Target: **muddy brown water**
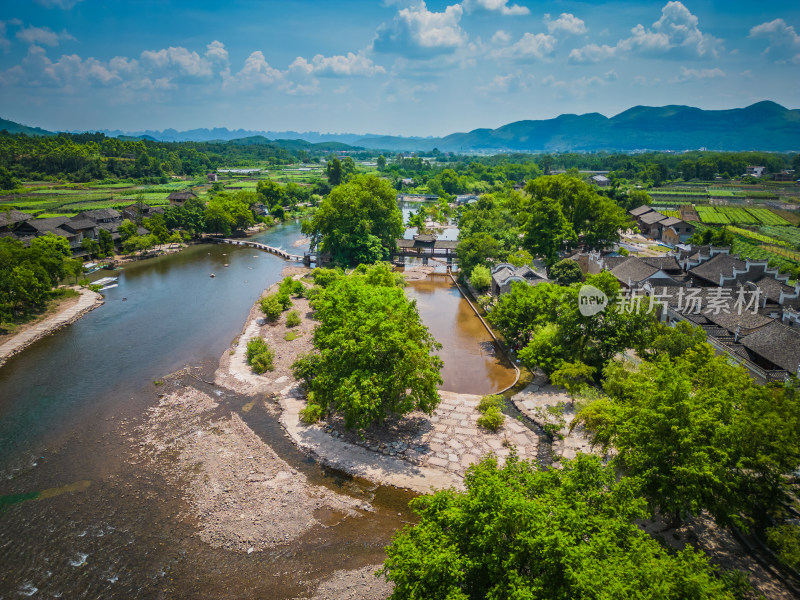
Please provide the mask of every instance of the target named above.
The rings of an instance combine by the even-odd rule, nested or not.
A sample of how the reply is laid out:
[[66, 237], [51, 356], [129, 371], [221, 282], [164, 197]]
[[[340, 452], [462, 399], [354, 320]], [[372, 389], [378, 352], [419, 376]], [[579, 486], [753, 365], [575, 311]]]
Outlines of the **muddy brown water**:
[[[389, 487], [380, 487], [319, 466], [291, 444], [273, 416], [259, 403], [226, 391], [218, 396], [220, 417], [236, 410], [247, 424], [289, 464], [304, 473], [311, 483], [369, 500], [377, 511], [369, 515], [341, 520], [337, 514], [319, 514], [323, 526], [315, 527], [290, 545], [247, 555], [214, 549], [200, 541], [179, 489], [136, 458], [136, 427], [142, 424], [145, 411], [156, 402], [160, 388], [152, 382], [188, 364], [201, 367], [204, 379], [210, 379], [218, 359], [239, 331], [251, 306], [262, 290], [279, 279], [286, 261], [246, 248], [202, 244], [176, 255], [129, 265], [120, 275], [119, 287], [106, 291], [106, 304], [69, 327], [36, 343], [0, 369], [0, 599], [26, 597], [95, 598], [292, 598], [311, 593], [317, 582], [339, 569], [352, 569], [383, 562], [383, 549], [397, 529], [413, 519], [407, 505], [413, 494]], [[483, 392], [478, 366], [487, 369], [490, 391], [504, 387], [504, 377], [492, 369], [504, 370], [463, 309], [470, 310], [445, 280], [413, 285], [408, 291], [416, 298], [424, 321], [444, 344], [446, 390]], [[270, 230], [263, 237], [264, 243], [289, 248], [300, 238], [298, 223]]]
[[442, 374], [443, 382], [442, 389], [459, 393], [488, 394], [510, 387], [515, 381], [515, 371], [492, 338], [481, 321], [448, 276], [434, 273], [425, 280], [409, 282], [405, 294], [417, 302], [417, 307], [423, 321], [442, 347], [438, 352], [444, 363]]

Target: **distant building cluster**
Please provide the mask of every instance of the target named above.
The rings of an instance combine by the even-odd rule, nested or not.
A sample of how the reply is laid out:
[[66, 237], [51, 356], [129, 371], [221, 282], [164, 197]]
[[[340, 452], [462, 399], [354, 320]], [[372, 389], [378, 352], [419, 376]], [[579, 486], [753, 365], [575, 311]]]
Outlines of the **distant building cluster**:
[[760, 382], [783, 381], [790, 375], [800, 375], [800, 282], [789, 286], [788, 277], [769, 267], [767, 261], [752, 261], [731, 255], [728, 248], [680, 245], [662, 257], [621, 256], [614, 252], [577, 253], [570, 258], [577, 262], [585, 274], [596, 274], [607, 270], [618, 280], [628, 303], [635, 300], [643, 306], [658, 305], [661, 322], [672, 325], [682, 320], [703, 328], [712, 347], [747, 368]]
[[636, 221], [642, 234], [652, 239], [662, 241], [673, 246], [687, 241], [694, 234], [695, 226], [677, 217], [664, 215], [646, 205], [643, 205], [628, 212], [636, 219]]
[[[84, 257], [86, 253], [81, 246], [82, 241], [87, 238], [97, 240], [101, 229], [108, 231], [117, 247], [122, 245], [118, 228], [124, 219], [136, 221], [141, 209], [141, 218], [148, 218], [157, 213], [163, 214], [165, 208], [146, 205], [131, 204], [120, 211], [112, 208], [84, 211], [72, 217], [65, 216], [46, 218], [36, 218], [32, 215], [15, 210], [0, 213], [0, 237], [11, 237], [29, 245], [31, 239], [49, 234], [57, 235], [67, 239], [75, 257]], [[148, 234], [146, 230], [140, 227], [138, 233], [140, 235]]]

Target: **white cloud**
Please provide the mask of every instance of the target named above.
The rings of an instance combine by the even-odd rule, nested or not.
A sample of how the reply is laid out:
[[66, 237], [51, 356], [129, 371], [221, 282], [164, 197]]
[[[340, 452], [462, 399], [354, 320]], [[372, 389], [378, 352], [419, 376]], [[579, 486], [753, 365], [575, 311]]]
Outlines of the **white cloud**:
[[519, 41], [512, 45], [504, 48], [493, 51], [491, 55], [496, 58], [502, 58], [518, 60], [543, 59], [552, 53], [555, 47], [556, 42], [556, 38], [550, 35], [541, 33], [536, 34], [530, 33], [525, 33]]
[[[701, 57], [707, 55], [716, 57], [723, 41], [708, 34], [704, 34], [698, 27], [699, 20], [679, 1], [674, 0], [669, 2], [663, 7], [661, 18], [653, 24], [653, 29], [657, 34], [665, 35], [668, 41], [668, 49], [682, 49]], [[646, 45], [648, 42], [649, 32], [643, 32], [642, 36]], [[637, 27], [634, 31], [634, 38], [637, 38]], [[656, 45], [661, 48], [661, 42]], [[635, 40], [634, 45], [638, 45]]]
[[504, 30], [499, 30], [492, 36], [491, 41], [492, 43], [498, 45], [505, 45], [509, 43], [511, 39], [511, 34]]
[[613, 46], [592, 44], [588, 44], [582, 48], [575, 48], [569, 53], [568, 62], [578, 64], [585, 63], [595, 63], [603, 61], [613, 57], [618, 52], [618, 46]]
[[6, 71], [3, 76], [4, 83], [16, 83], [31, 87], [54, 87], [72, 90], [79, 86], [94, 84], [104, 86], [122, 82], [122, 78], [115, 66], [101, 62], [91, 57], [85, 60], [76, 54], [68, 55], [63, 55], [56, 61], [52, 61], [46, 54], [46, 50], [40, 46], [32, 45], [20, 64]]
[[57, 33], [46, 27], [39, 27], [29, 26], [18, 31], [16, 35], [17, 39], [28, 44], [33, 44], [53, 46], [57, 46], [61, 40], [72, 40], [76, 39], [65, 31]]
[[464, 9], [469, 13], [477, 11], [497, 11], [504, 15], [510, 16], [521, 15], [526, 15], [531, 12], [527, 7], [514, 4], [508, 6], [508, 0], [463, 0]]
[[468, 37], [459, 24], [464, 11], [460, 4], [447, 6], [444, 12], [430, 12], [423, 0], [417, 5], [402, 9], [398, 12], [390, 24], [383, 24], [378, 30], [372, 45], [375, 51], [387, 53], [393, 53], [420, 58], [439, 53], [447, 52], [464, 45]]
[[584, 21], [570, 13], [562, 13], [557, 20], [551, 20], [550, 14], [545, 14], [544, 21], [550, 34], [563, 31], [563, 32], [578, 35], [584, 34], [588, 31], [585, 25]]
[[350, 52], [345, 56], [341, 55], [326, 57], [320, 54], [313, 57], [310, 62], [302, 57], [297, 57], [294, 62], [290, 65], [290, 69], [298, 70], [308, 75], [331, 76], [371, 76], [387, 72], [384, 67], [375, 64], [372, 60], [361, 53], [357, 54]]
[[[169, 47], [169, 48], [153, 51], [143, 51], [141, 54], [141, 60], [150, 64], [154, 67], [161, 69], [165, 69], [172, 68], [177, 70], [180, 75], [184, 75], [192, 77], [207, 77], [212, 74], [211, 63], [206, 59], [201, 57], [197, 52], [189, 50], [183, 47]], [[218, 52], [218, 48], [214, 49]]]
[[270, 66], [261, 51], [255, 51], [246, 59], [243, 67], [237, 74], [232, 76], [224, 82], [223, 87], [227, 89], [236, 90], [250, 90], [262, 87], [269, 87], [284, 81], [284, 75], [281, 71]]
[[680, 74], [670, 81], [674, 83], [682, 83], [692, 81], [696, 81], [721, 78], [726, 77], [726, 73], [719, 68], [707, 69], [690, 69], [683, 66], [680, 69]]
[[495, 76], [489, 84], [476, 88], [480, 91], [489, 94], [504, 94], [516, 92], [522, 92], [530, 90], [535, 80], [535, 76], [530, 74], [524, 74], [519, 72]]
[[71, 9], [72, 7], [84, 0], [35, 0], [36, 3], [47, 8], [59, 8], [65, 10]]
[[782, 19], [778, 18], [770, 22], [766, 22], [759, 25], [755, 26], [750, 30], [749, 37], [754, 38], [763, 38], [769, 40], [769, 46], [765, 49], [764, 54], [775, 58], [776, 61], [784, 61], [788, 59], [795, 63], [800, 63], [800, 37], [795, 30], [794, 26], [789, 25]]
[[229, 58], [228, 51], [225, 49], [224, 44], [216, 40], [215, 40], [207, 45], [207, 49], [205, 54], [206, 58], [212, 61], [223, 63], [227, 63]]
[[698, 19], [680, 1], [670, 1], [662, 9], [662, 16], [648, 29], [638, 23], [631, 31], [632, 36], [621, 40], [614, 46], [591, 44], [572, 50], [568, 60], [573, 63], [592, 63], [620, 56], [627, 53], [673, 55], [677, 57], [718, 57], [722, 46], [722, 40], [699, 30]]

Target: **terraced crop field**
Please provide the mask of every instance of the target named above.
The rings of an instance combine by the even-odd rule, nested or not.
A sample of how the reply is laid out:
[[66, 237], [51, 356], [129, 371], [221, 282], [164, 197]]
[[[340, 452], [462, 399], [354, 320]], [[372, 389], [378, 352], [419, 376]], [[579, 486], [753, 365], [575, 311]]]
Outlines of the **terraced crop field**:
[[745, 258], [749, 258], [755, 260], [768, 260], [782, 271], [793, 271], [797, 266], [797, 260], [793, 259], [781, 254], [785, 249], [779, 248], [773, 248], [756, 243], [752, 243], [742, 238], [737, 236], [732, 246], [731, 252]]
[[150, 186], [141, 186], [126, 184], [101, 184], [93, 185], [71, 184], [43, 187], [26, 192], [0, 201], [0, 207], [10, 207], [37, 216], [70, 216], [82, 211], [106, 208], [121, 208], [129, 205], [141, 197], [148, 205], [168, 205], [167, 197], [170, 193], [192, 186], [192, 182], [181, 181], [162, 185]]
[[763, 234], [734, 226], [729, 226], [727, 230], [733, 233], [768, 245], [788, 247], [790, 244], [783, 240]]
[[800, 248], [800, 228], [789, 225], [777, 226], [767, 225], [769, 226], [764, 226], [759, 229], [760, 232], [773, 238], [784, 241], [796, 248]]
[[767, 208], [749, 208], [726, 206], [697, 206], [696, 209], [702, 222], [710, 224], [716, 224], [720, 225], [731, 224], [756, 225], [789, 225], [787, 221]]

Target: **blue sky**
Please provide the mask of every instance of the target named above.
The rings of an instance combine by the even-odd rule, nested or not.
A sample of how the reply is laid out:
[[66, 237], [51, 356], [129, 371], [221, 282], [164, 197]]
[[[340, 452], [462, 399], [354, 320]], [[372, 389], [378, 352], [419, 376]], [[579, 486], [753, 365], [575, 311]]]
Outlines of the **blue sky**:
[[796, 0], [745, 1], [695, 0], [644, 2], [465, 0], [458, 2], [383, 0], [368, 1], [236, 0], [225, 2], [166, 0], [23, 0], [3, 4], [0, 15], [0, 116], [50, 129], [145, 129], [217, 127], [275, 130], [434, 135], [498, 126], [517, 120], [550, 118], [563, 113], [601, 112], [609, 117], [635, 105], [687, 104], [711, 110], [739, 107], [770, 99], [790, 108], [800, 108], [800, 3]]

